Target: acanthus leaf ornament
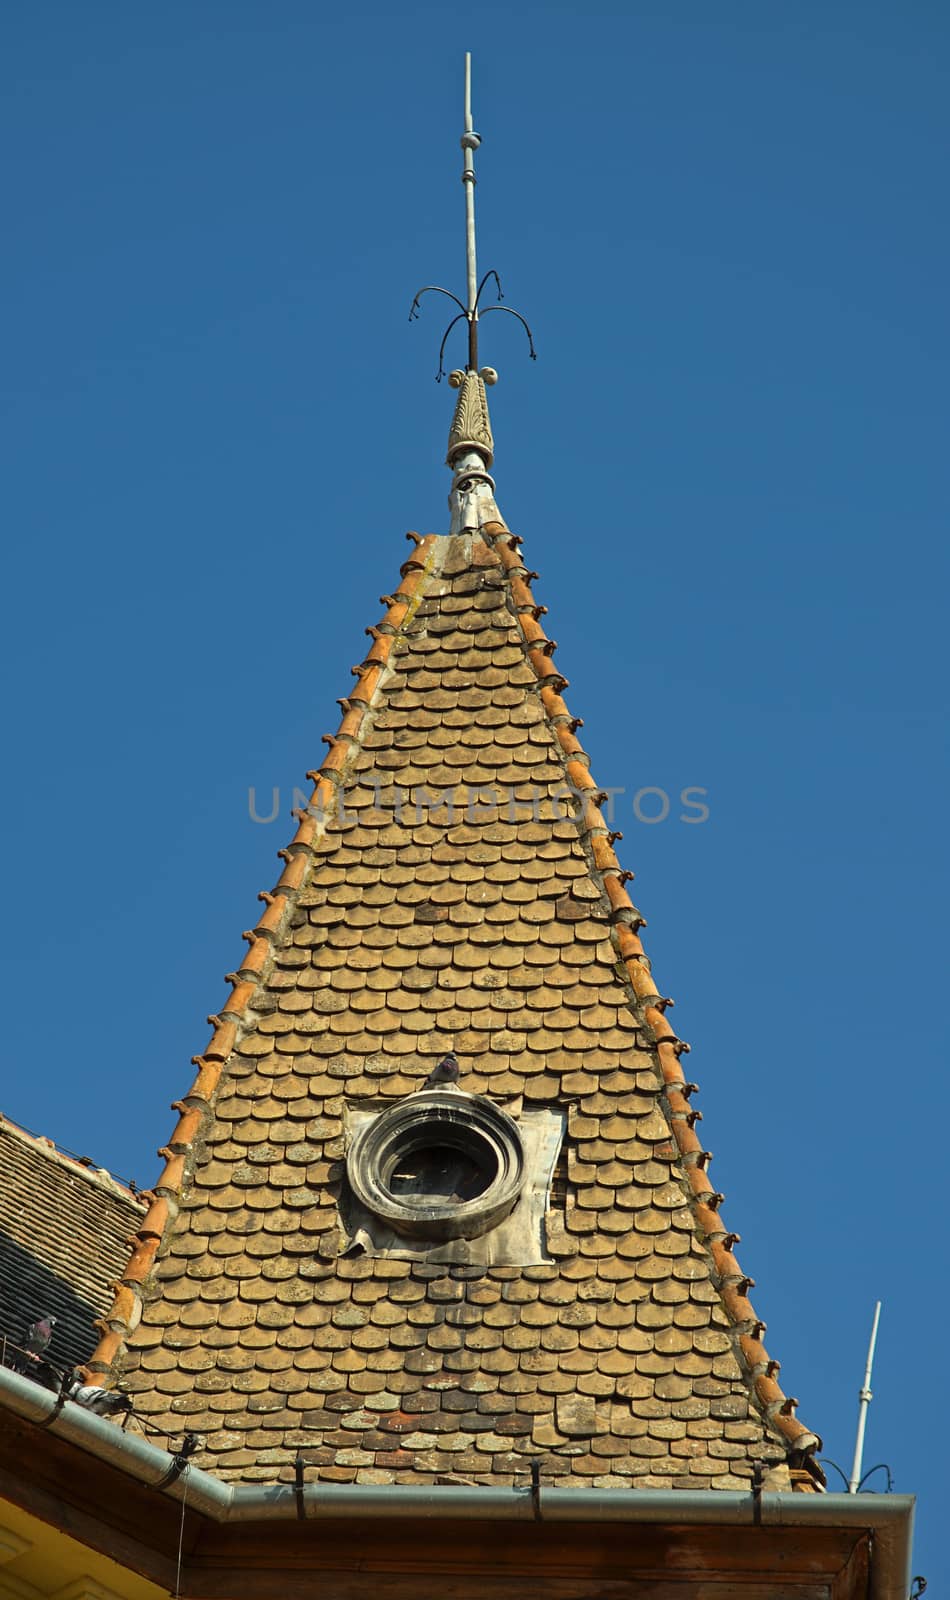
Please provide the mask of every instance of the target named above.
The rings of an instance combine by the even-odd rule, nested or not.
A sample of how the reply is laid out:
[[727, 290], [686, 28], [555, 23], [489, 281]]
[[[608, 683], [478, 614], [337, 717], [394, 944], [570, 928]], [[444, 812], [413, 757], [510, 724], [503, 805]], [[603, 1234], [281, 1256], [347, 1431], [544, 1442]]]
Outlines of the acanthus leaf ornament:
[[449, 435], [447, 458], [447, 466], [454, 467], [457, 456], [474, 450], [484, 459], [486, 467], [492, 467], [494, 447], [488, 408], [485, 380], [479, 372], [455, 370], [449, 375], [449, 384], [460, 390]]

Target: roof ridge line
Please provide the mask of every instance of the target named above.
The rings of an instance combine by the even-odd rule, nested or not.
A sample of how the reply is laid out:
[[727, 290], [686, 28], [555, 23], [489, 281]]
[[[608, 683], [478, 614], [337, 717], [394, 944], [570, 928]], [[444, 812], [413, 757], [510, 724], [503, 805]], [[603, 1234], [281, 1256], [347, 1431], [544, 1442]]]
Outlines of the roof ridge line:
[[84, 1164], [90, 1158], [79, 1158], [59, 1145], [49, 1136], [34, 1133], [4, 1113], [0, 1113], [0, 1131], [6, 1131], [26, 1145], [48, 1158], [55, 1160], [67, 1170], [85, 1178], [94, 1185], [114, 1195], [118, 1195], [140, 1205], [147, 1199], [148, 1191], [130, 1187], [105, 1167]]
[[84, 1382], [101, 1387], [142, 1316], [145, 1283], [153, 1267], [167, 1228], [175, 1220], [189, 1162], [210, 1115], [225, 1064], [250, 1024], [251, 999], [271, 966], [273, 951], [303, 888], [315, 841], [325, 826], [341, 787], [343, 773], [375, 696], [389, 669], [389, 659], [420, 604], [424, 584], [436, 567], [438, 551], [448, 543], [441, 535], [408, 533], [415, 548], [400, 568], [401, 581], [393, 594], [380, 597], [387, 608], [379, 625], [365, 630], [374, 640], [363, 661], [351, 669], [358, 681], [351, 695], [339, 700], [343, 713], [336, 735], [323, 735], [329, 750], [320, 767], [306, 774], [316, 784], [306, 807], [293, 813], [298, 819], [297, 831], [287, 847], [277, 852], [285, 864], [272, 892], [261, 891], [257, 898], [266, 905], [254, 928], [242, 934], [249, 948], [237, 971], [225, 975], [233, 992], [219, 1013], [208, 1015], [214, 1032], [202, 1055], [191, 1057], [198, 1073], [185, 1096], [170, 1105], [180, 1116], [167, 1144], [157, 1152], [166, 1162], [153, 1188], [143, 1193], [152, 1197], [140, 1228], [129, 1238], [130, 1256], [125, 1270], [117, 1282], [112, 1306], [94, 1325], [100, 1330], [100, 1340], [83, 1368]]
[[671, 1001], [661, 996], [653, 979], [649, 959], [635, 930], [646, 923], [623, 886], [634, 874], [622, 868], [612, 842], [623, 835], [610, 829], [599, 807], [606, 795], [591, 776], [588, 756], [576, 738], [575, 729], [583, 724], [571, 714], [561, 694], [569, 681], [554, 669], [549, 657], [557, 647], [537, 621], [547, 608], [537, 605], [529, 581], [539, 575], [527, 569], [517, 550], [523, 541], [502, 523], [486, 522], [479, 531], [499, 553], [515, 606], [515, 616], [539, 683], [541, 699], [566, 762], [566, 772], [576, 792], [585, 796], [579, 822], [583, 841], [589, 845], [593, 878], [610, 904], [609, 931], [634, 999], [634, 1008], [648, 1029], [670, 1111], [669, 1122], [684, 1166], [690, 1192], [688, 1200], [712, 1258], [721, 1300], [735, 1328], [742, 1367], [762, 1416], [804, 1460], [818, 1482], [823, 1481], [811, 1455], [822, 1447], [822, 1440], [792, 1415], [798, 1401], [786, 1395], [774, 1377], [781, 1364], [769, 1357], [761, 1337], [767, 1326], [756, 1314], [746, 1292], [755, 1282], [744, 1274], [731, 1248], [740, 1237], [726, 1230], [718, 1214], [723, 1195], [714, 1190], [705, 1170], [709, 1158], [693, 1128], [700, 1115], [690, 1109], [689, 1096], [698, 1086], [687, 1083], [678, 1058], [691, 1047], [677, 1036], [663, 1013]]

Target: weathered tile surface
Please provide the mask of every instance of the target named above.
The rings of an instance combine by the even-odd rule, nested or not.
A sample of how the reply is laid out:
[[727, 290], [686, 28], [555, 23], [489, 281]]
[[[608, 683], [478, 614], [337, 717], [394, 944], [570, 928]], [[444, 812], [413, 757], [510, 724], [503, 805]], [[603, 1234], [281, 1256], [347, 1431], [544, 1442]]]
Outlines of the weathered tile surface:
[[[516, 544], [500, 523], [478, 536], [420, 542], [360, 670], [314, 792], [325, 821], [305, 816], [245, 957], [181, 1115], [122, 1293], [146, 1300], [139, 1327], [118, 1302], [98, 1354], [100, 1372], [119, 1354], [140, 1415], [165, 1429], [202, 1433], [201, 1463], [235, 1480], [287, 1479], [298, 1451], [327, 1482], [512, 1481], [540, 1454], [547, 1481], [615, 1485], [747, 1488], [754, 1462], [798, 1468], [815, 1444], [778, 1387], [706, 1170], [674, 1037], [636, 935], [640, 917], [630, 902]], [[397, 1100], [414, 1090], [449, 1048], [461, 1059], [461, 1088], [489, 1095], [514, 1114], [542, 1105], [567, 1109], [567, 1134], [546, 1224], [552, 1264], [522, 1268], [441, 1267], [394, 1259], [340, 1258], [345, 1108]]]
[[50, 1141], [34, 1137], [0, 1118], [0, 1334], [20, 1345], [28, 1326], [44, 1314], [57, 1320], [48, 1353], [49, 1361], [61, 1370], [88, 1359], [97, 1341], [96, 1321], [109, 1307], [114, 1285], [127, 1263], [129, 1240], [142, 1221], [145, 1204], [109, 1175], [84, 1166], [57, 1150]]

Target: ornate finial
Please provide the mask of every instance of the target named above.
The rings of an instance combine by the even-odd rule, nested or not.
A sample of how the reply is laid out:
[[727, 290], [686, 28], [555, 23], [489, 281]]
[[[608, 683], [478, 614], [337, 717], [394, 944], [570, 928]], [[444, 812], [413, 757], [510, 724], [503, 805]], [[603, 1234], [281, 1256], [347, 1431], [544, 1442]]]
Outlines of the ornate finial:
[[[465, 189], [466, 225], [467, 304], [441, 286], [425, 285], [415, 296], [409, 315], [411, 321], [417, 318], [422, 296], [432, 291], [447, 296], [459, 309], [445, 330], [440, 348], [437, 382], [444, 376], [443, 358], [449, 334], [458, 323], [464, 320], [468, 328], [468, 350], [467, 373], [478, 377], [478, 323], [480, 317], [492, 311], [503, 311], [515, 317], [526, 330], [531, 360], [536, 359], [531, 330], [522, 315], [507, 306], [499, 304], [482, 308], [481, 298], [488, 282], [494, 279], [499, 303], [504, 298], [498, 273], [492, 268], [478, 282], [476, 259], [474, 153], [482, 141], [473, 128], [471, 108], [471, 54], [465, 53], [465, 86], [464, 129], [461, 141], [463, 152], [462, 181]], [[487, 428], [487, 406], [485, 411]]]
[[449, 384], [460, 391], [450, 432], [446, 464], [454, 468], [457, 457], [470, 451], [477, 451], [489, 469], [492, 464], [494, 447], [485, 388], [497, 381], [497, 373], [492, 368], [485, 368], [480, 372], [456, 370], [449, 374]]
[[449, 438], [447, 463], [454, 473], [449, 500], [452, 534], [475, 531], [489, 522], [504, 523], [494, 499], [495, 484], [488, 471], [493, 461], [493, 442], [485, 388], [497, 382], [497, 372], [487, 367], [480, 372], [456, 370], [449, 375], [449, 383], [460, 390]]

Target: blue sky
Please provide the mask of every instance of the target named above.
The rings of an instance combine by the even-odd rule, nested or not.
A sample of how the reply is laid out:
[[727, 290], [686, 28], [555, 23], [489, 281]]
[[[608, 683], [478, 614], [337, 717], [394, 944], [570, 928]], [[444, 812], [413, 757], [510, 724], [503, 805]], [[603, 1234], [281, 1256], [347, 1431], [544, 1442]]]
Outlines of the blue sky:
[[[474, 27], [445, 6], [330, 9], [298, 1], [125, 7], [91, 3], [11, 10], [4, 20], [0, 136], [7, 151], [0, 440], [6, 533], [4, 868], [7, 891], [4, 1111], [146, 1185], [229, 970], [291, 830], [292, 788], [318, 760], [364, 636], [405, 555], [404, 529], [444, 530], [449, 390], [432, 382], [443, 321], [434, 300], [410, 328], [408, 303], [423, 281], [462, 287], [461, 53], [474, 50], [480, 256], [534, 327], [540, 360], [531, 364], [511, 318], [486, 323], [481, 354], [502, 372], [492, 398], [499, 502], [525, 543], [599, 782], [612, 785], [657, 977], [676, 997], [727, 1216], [799, 1412], [847, 1467], [873, 1300], [885, 1301], [866, 1462], [889, 1461], [898, 1488], [922, 1494], [917, 1563], [937, 1591], [950, 1574], [933, 1515], [947, 1419], [940, 1370], [948, 1308], [943, 1270], [945, 1048], [933, 1014], [945, 983], [946, 281], [947, 11], [936, 4], [481, 4]], [[672, 797], [665, 823], [637, 822], [632, 797], [648, 786]], [[708, 789], [708, 822], [678, 822], [683, 786]], [[251, 785], [265, 814], [277, 785], [281, 817], [266, 827], [248, 816]]]

